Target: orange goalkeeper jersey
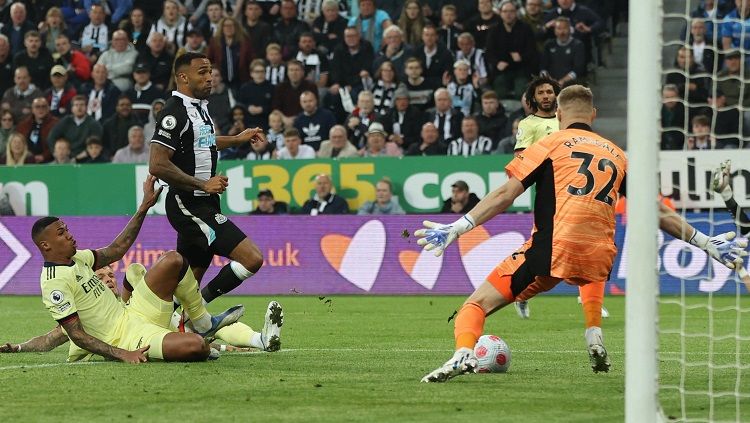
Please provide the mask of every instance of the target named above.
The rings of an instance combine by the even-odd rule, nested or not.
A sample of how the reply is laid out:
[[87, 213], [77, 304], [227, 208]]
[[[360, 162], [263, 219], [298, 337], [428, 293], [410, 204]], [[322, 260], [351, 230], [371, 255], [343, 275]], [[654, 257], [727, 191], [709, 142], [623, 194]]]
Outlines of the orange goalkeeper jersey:
[[569, 128], [553, 133], [534, 144], [522, 152], [505, 167], [508, 175], [517, 179], [527, 188], [536, 183], [534, 226], [530, 247], [524, 252], [534, 275], [595, 282], [607, 280], [617, 251], [614, 241], [615, 223], [615, 205], [619, 194], [624, 194], [627, 160], [624, 152], [614, 143], [594, 133], [587, 124], [573, 124]]

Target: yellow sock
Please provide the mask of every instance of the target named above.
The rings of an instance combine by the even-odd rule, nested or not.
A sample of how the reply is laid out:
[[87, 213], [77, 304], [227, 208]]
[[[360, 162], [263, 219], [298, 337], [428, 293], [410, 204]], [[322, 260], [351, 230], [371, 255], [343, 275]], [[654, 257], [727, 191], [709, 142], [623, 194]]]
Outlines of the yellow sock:
[[182, 279], [178, 284], [174, 292], [175, 298], [176, 296], [183, 308], [187, 313], [195, 328], [199, 331], [203, 332], [209, 329], [211, 325], [210, 317], [203, 302], [198, 283], [191, 269], [188, 267], [186, 272]]
[[249, 326], [241, 322], [236, 322], [236, 323], [226, 326], [216, 332], [216, 337], [228, 344], [237, 347], [255, 347], [252, 343], [252, 338], [255, 333]]

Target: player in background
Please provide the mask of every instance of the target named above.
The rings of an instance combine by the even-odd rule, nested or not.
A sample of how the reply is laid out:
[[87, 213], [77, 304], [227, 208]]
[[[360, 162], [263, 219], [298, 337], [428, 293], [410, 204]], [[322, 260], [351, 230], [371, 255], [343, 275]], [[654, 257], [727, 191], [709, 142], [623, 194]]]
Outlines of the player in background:
[[[217, 150], [238, 146], [250, 141], [264, 139], [263, 131], [258, 128], [247, 129], [235, 136], [218, 136], [207, 106], [212, 87], [211, 64], [204, 54], [187, 53], [174, 60], [174, 76], [177, 88], [168, 100], [157, 118], [155, 131], [151, 141], [149, 172], [170, 186], [166, 201], [166, 212], [169, 222], [178, 234], [176, 251], [186, 258], [199, 283], [216, 253], [231, 260], [223, 269], [200, 291], [207, 304], [217, 297], [233, 290], [245, 280], [258, 272], [263, 263], [263, 256], [259, 248], [229, 219], [221, 213], [219, 194], [224, 192], [229, 182], [227, 177], [216, 174]], [[267, 311], [279, 329], [283, 324], [283, 311], [278, 303], [273, 303], [273, 307]], [[276, 349], [279, 339], [269, 339]]]
[[[93, 354], [130, 363], [138, 363], [153, 359], [173, 361], [195, 361], [208, 359], [210, 349], [204, 338], [213, 337], [218, 329], [238, 320], [244, 312], [244, 307], [236, 306], [217, 316], [210, 316], [198, 292], [198, 285], [186, 261], [177, 252], [168, 252], [161, 256], [148, 273], [143, 275], [144, 281], [139, 289], [135, 290], [128, 306], [121, 303], [93, 272], [98, 269], [120, 260], [136, 238], [148, 211], [156, 202], [162, 189], [154, 190], [155, 178], [149, 175], [143, 185], [144, 200], [127, 225], [109, 246], [95, 250], [77, 250], [76, 241], [63, 221], [55, 217], [42, 217], [32, 225], [31, 237], [45, 260], [40, 277], [43, 302], [51, 315], [61, 326], [71, 341], [68, 360], [73, 361], [84, 359]], [[186, 308], [199, 332], [195, 334], [175, 333], [168, 329], [173, 297], [177, 297]]]
[[[489, 194], [467, 214], [447, 226], [425, 220], [424, 228], [415, 232], [419, 244], [439, 255], [460, 236], [503, 212], [531, 185], [536, 184], [535, 228], [530, 239], [494, 269], [462, 306], [454, 321], [455, 353], [446, 363], [423, 377], [422, 382], [442, 382], [461, 374], [475, 372], [477, 363], [473, 350], [478, 338], [483, 334], [485, 317], [517, 300], [525, 300], [553, 288], [561, 281], [577, 285], [598, 284], [603, 285], [609, 276], [617, 250], [614, 242], [615, 222], [614, 205], [617, 195], [625, 195], [627, 161], [624, 152], [615, 144], [592, 132], [591, 125], [595, 117], [592, 92], [579, 84], [562, 89], [558, 98], [558, 116], [562, 130], [540, 141], [519, 154], [506, 167], [509, 179], [504, 185]], [[731, 241], [734, 233], [724, 234], [711, 238], [693, 228], [677, 214], [661, 206], [660, 227], [672, 235], [699, 247], [728, 267], [734, 268], [742, 259], [747, 242]], [[610, 366], [600, 326], [601, 314], [587, 314], [587, 329], [585, 335], [593, 372], [608, 371]], [[593, 301], [601, 304], [601, 297]]]
[[[741, 209], [734, 198], [731, 183], [731, 160], [725, 160], [713, 173], [712, 187], [715, 192], [720, 194], [725, 203], [726, 207], [739, 227], [740, 234], [746, 237], [750, 232], [750, 218], [745, 211]], [[748, 291], [750, 291], [750, 276], [744, 266], [738, 269], [737, 272], [745, 285]]]

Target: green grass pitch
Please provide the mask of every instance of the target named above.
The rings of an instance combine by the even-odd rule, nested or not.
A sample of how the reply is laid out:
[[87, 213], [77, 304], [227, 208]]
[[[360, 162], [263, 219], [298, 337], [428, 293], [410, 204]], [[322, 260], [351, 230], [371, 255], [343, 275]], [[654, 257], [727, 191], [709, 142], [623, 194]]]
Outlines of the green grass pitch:
[[[286, 310], [281, 353], [224, 354], [218, 361], [205, 363], [150, 363], [136, 366], [109, 362], [75, 365], [64, 365], [67, 348], [61, 347], [50, 353], [0, 354], [0, 414], [6, 421], [143, 421], [218, 422], [251, 421], [284, 422], [288, 421], [405, 422], [413, 421], [572, 422], [584, 421], [609, 422], [624, 420], [624, 297], [608, 297], [605, 302], [613, 316], [602, 324], [613, 367], [609, 374], [592, 374], [583, 342], [582, 312], [574, 297], [543, 296], [532, 301], [532, 320], [519, 320], [511, 307], [488, 318], [485, 331], [505, 338], [513, 353], [509, 374], [464, 375], [445, 384], [420, 384], [420, 378], [448, 358], [452, 350], [452, 324], [447, 321], [463, 297], [392, 297], [354, 296], [334, 297], [289, 296], [277, 298]], [[734, 335], [740, 320], [740, 342], [732, 336], [713, 344], [713, 390], [750, 393], [750, 327], [736, 311], [716, 311], [711, 321], [705, 308], [689, 309], [683, 319], [678, 306], [662, 305], [661, 328], [679, 328], [683, 320], [689, 333], [707, 333], [711, 326], [715, 336]], [[720, 396], [711, 401], [706, 394], [685, 396], [686, 414], [681, 411], [677, 390], [662, 390], [661, 401], [667, 415], [675, 418], [708, 419], [711, 408], [717, 420], [750, 421], [750, 397]], [[0, 297], [0, 341], [18, 342], [51, 329], [53, 323], [36, 297], [4, 297]], [[661, 383], [679, 385], [682, 377], [686, 390], [707, 391], [709, 376], [708, 366], [690, 366], [685, 373], [673, 359], [681, 357], [680, 336], [662, 336]], [[247, 305], [247, 314], [242, 320], [257, 329], [269, 297], [230, 297], [217, 300], [210, 308], [215, 311], [238, 302]], [[705, 337], [690, 337], [685, 340], [686, 361], [695, 362], [708, 361], [709, 343]], [[714, 307], [735, 305], [735, 297], [713, 298]], [[689, 304], [706, 304], [706, 297], [690, 297]], [[740, 361], [742, 368], [722, 368]]]

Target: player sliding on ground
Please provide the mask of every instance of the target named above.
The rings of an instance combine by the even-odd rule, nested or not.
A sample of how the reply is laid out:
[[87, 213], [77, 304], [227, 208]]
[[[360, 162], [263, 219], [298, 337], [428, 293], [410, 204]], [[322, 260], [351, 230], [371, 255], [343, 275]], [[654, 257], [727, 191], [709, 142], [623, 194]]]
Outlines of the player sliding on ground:
[[[447, 362], [424, 377], [422, 382], [443, 382], [458, 375], [475, 372], [477, 360], [472, 349], [482, 334], [486, 316], [516, 301], [527, 300], [540, 293], [550, 290], [562, 280], [575, 285], [604, 284], [610, 273], [617, 250], [614, 242], [615, 224], [614, 207], [618, 194], [624, 195], [627, 164], [625, 153], [614, 143], [593, 132], [591, 126], [596, 114], [591, 91], [579, 84], [562, 89], [559, 95], [557, 116], [563, 129], [545, 138], [523, 151], [506, 166], [509, 179], [504, 185], [489, 194], [467, 214], [451, 224], [446, 225], [425, 221], [425, 228], [415, 232], [419, 244], [439, 255], [458, 237], [506, 210], [530, 186], [536, 182], [534, 230], [530, 239], [494, 269], [463, 305], [454, 321], [455, 354]], [[731, 241], [735, 233], [724, 234], [711, 238], [691, 227], [678, 215], [661, 205], [660, 227], [668, 233], [702, 248], [715, 259], [732, 268], [743, 259], [745, 243]], [[585, 335], [593, 372], [608, 371], [610, 364], [603, 341], [600, 313], [587, 313]], [[599, 309], [602, 299], [600, 295], [588, 303]]]
[[[279, 337], [280, 329], [271, 322], [267, 312], [264, 326], [263, 333], [254, 332], [248, 325], [241, 322], [237, 322], [222, 328], [216, 332], [216, 338], [225, 342], [227, 344], [211, 344], [212, 352], [212, 357], [220, 351], [238, 352], [249, 351], [249, 347], [260, 349], [264, 349], [264, 345], [261, 341], [262, 337], [268, 338], [274, 334]], [[57, 326], [44, 335], [37, 336], [18, 344], [8, 343], [0, 345], [0, 353], [37, 352], [49, 352], [67, 342], [68, 338], [63, 331], [61, 325]], [[122, 298], [131, 296], [131, 291], [124, 290], [121, 296], [113, 270], [109, 265], [95, 271], [95, 274], [104, 285], [111, 290], [116, 297], [122, 300], [127, 305], [128, 301]], [[170, 326], [171, 331], [178, 331], [181, 313], [174, 312]], [[130, 273], [132, 277], [133, 271], [139, 271], [135, 263], [130, 266], [136, 266]], [[140, 282], [143, 278], [131, 278]]]
[[[136, 238], [149, 208], [155, 204], [161, 191], [154, 191], [155, 178], [149, 176], [145, 182], [143, 202], [125, 228], [109, 246], [96, 250], [77, 250], [75, 240], [65, 224], [56, 217], [45, 217], [36, 221], [32, 228], [31, 236], [46, 262], [41, 273], [41, 288], [43, 302], [52, 316], [61, 326], [71, 341], [68, 361], [84, 360], [91, 353], [107, 358], [132, 363], [144, 362], [148, 360], [195, 361], [207, 359], [211, 350], [204, 338], [213, 337], [220, 328], [237, 321], [245, 311], [243, 306], [234, 306], [218, 316], [211, 316], [207, 311], [199, 292], [198, 284], [186, 260], [177, 252], [168, 252], [161, 256], [148, 272], [143, 275], [144, 280], [133, 293], [128, 306], [124, 306], [93, 272], [98, 269], [121, 259]], [[197, 333], [176, 333], [168, 329], [173, 310], [173, 296], [177, 297], [184, 306], [197, 329]]]

